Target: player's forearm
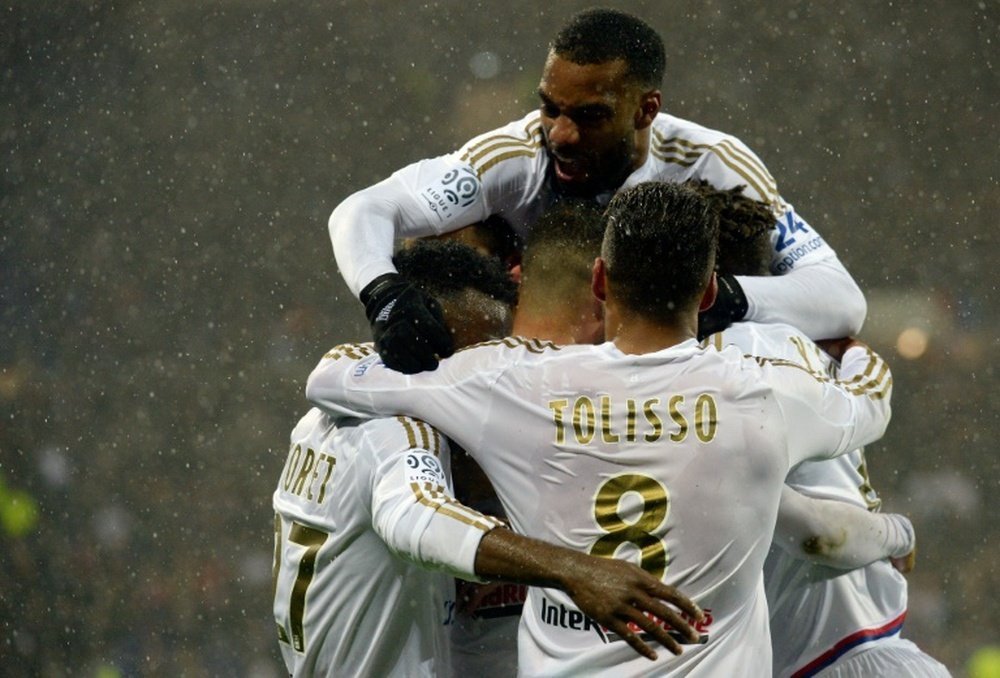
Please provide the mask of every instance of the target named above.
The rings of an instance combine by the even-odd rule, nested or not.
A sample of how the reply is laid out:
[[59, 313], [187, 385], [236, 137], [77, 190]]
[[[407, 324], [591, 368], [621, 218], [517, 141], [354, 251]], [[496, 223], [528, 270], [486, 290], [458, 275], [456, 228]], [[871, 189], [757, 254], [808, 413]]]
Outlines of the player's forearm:
[[487, 533], [480, 541], [475, 560], [475, 573], [485, 579], [499, 579], [543, 587], [564, 588], [566, 574], [572, 571], [573, 565], [582, 554], [538, 540], [519, 535], [508, 529], [500, 528]]
[[748, 300], [747, 320], [768, 323], [785, 323], [796, 327], [813, 340], [858, 334], [868, 311], [864, 295], [849, 273], [836, 257], [829, 258], [796, 268], [783, 275], [766, 277], [750, 276], [736, 276]]
[[329, 232], [337, 264], [341, 274], [353, 294], [357, 297], [366, 285], [379, 275], [395, 271], [392, 258], [396, 229], [392, 216], [392, 206], [375, 198], [366, 190], [346, 198], [332, 213], [328, 222]]
[[395, 554], [427, 569], [443, 570], [454, 576], [476, 581], [481, 579], [475, 564], [482, 539], [503, 524], [498, 520], [471, 509], [444, 493], [415, 486], [410, 490], [414, 493], [413, 499], [397, 498], [394, 506], [383, 501], [373, 512], [373, 524], [376, 531]]
[[786, 486], [783, 492], [775, 533], [775, 542], [795, 557], [838, 569], [855, 569], [883, 559], [905, 555], [913, 550], [915, 540], [912, 524], [903, 516], [895, 514], [875, 514], [845, 502], [807, 497]]

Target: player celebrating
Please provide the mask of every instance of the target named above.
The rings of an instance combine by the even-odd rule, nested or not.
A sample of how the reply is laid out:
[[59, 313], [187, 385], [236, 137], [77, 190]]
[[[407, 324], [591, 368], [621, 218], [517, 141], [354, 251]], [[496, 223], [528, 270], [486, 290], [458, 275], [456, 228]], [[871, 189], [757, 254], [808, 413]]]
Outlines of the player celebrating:
[[614, 671], [614, 675], [741, 675], [770, 672], [771, 652], [761, 570], [771, 540], [784, 476], [797, 462], [844, 453], [881, 436], [888, 422], [891, 375], [880, 358], [856, 341], [843, 354], [842, 383], [815, 375], [789, 362], [746, 358], [736, 349], [717, 351], [700, 347], [696, 338], [698, 310], [712, 303], [717, 221], [706, 202], [687, 186], [656, 182], [621, 191], [609, 204], [603, 251], [594, 268], [594, 292], [604, 302], [608, 343], [595, 346], [559, 346], [531, 339], [507, 339], [462, 350], [431, 373], [407, 376], [386, 368], [375, 355], [358, 360], [341, 355], [323, 359], [310, 377], [306, 394], [315, 405], [340, 414], [409, 412], [433, 422], [473, 455], [491, 480], [516, 531], [598, 556], [635, 560], [655, 577], [681, 585], [706, 611], [706, 620], [697, 625], [705, 643], [651, 663], [631, 658], [619, 638], [593, 621], [559, 591], [531, 589], [521, 622], [519, 665], [523, 675], [574, 675]]
[[772, 238], [771, 270], [782, 278], [721, 277], [717, 303], [703, 321], [705, 334], [744, 317], [760, 321], [790, 321], [816, 339], [856, 334], [866, 314], [864, 297], [831, 248], [781, 197], [770, 174], [758, 158], [737, 138], [661, 112], [661, 83], [666, 61], [660, 36], [643, 21], [618, 10], [594, 9], [577, 14], [559, 31], [551, 45], [539, 85], [540, 109], [510, 124], [472, 139], [455, 153], [410, 164], [383, 181], [346, 198], [333, 212], [328, 223], [337, 263], [348, 285], [365, 305], [378, 350], [389, 367], [408, 372], [434, 368], [438, 358], [451, 354], [452, 344], [439, 316], [392, 266], [393, 239], [443, 233], [500, 214], [524, 238], [540, 214], [553, 203], [570, 195], [605, 204], [614, 192], [646, 181], [680, 182], [701, 177], [722, 188], [747, 184], [751, 197], [768, 202], [779, 216], [780, 229]]
[[[525, 538], [499, 527], [499, 522], [457, 503], [451, 496], [448, 442], [423, 422], [406, 417], [335, 421], [315, 408], [300, 421], [291, 435], [291, 448], [274, 497], [276, 537], [274, 611], [281, 648], [289, 673], [295, 676], [371, 675], [448, 676], [450, 663], [443, 622], [451, 615], [450, 576], [418, 568], [409, 561], [466, 577], [501, 577], [533, 584], [562, 587], [604, 623], [626, 635], [629, 621], [646, 628], [671, 651], [680, 651], [675, 640], [641, 614], [667, 615], [682, 633], [694, 633], [661, 599], [678, 605], [693, 620], [701, 615], [693, 604], [637, 568], [614, 563]], [[513, 289], [502, 266], [457, 243], [443, 243], [400, 253], [397, 264], [443, 308], [446, 317], [456, 314], [464, 320], [455, 340], [458, 345], [508, 332]], [[628, 635], [629, 642], [647, 657], [656, 654], [635, 635]], [[347, 355], [371, 354], [371, 346], [343, 347]]]
[[[765, 564], [765, 583], [770, 612], [775, 676], [782, 678], [812, 676], [823, 670], [823, 676], [886, 676], [939, 678], [950, 675], [945, 667], [899, 635], [906, 614], [907, 582], [887, 559], [874, 559], [871, 552], [857, 549], [856, 541], [844, 552], [851, 535], [841, 533], [809, 541], [813, 550], [837, 550], [837, 558], [849, 557], [866, 566], [846, 573], [803, 560], [804, 537], [801, 518], [803, 501], [790, 489], [783, 498], [773, 547]], [[722, 192], [703, 182], [694, 187], [714, 205], [721, 218], [717, 271], [732, 275], [767, 275], [769, 242], [775, 221], [768, 207], [743, 195], [739, 187]], [[858, 449], [832, 460], [805, 462], [791, 470], [785, 482], [793, 489], [811, 497], [837, 500], [842, 506], [877, 511], [881, 502], [869, 482], [863, 449]], [[797, 329], [783, 324], [766, 324], [744, 321], [708, 338], [705, 343], [719, 347], [732, 344], [747, 353], [795, 361], [814, 372], [836, 374], [837, 364]], [[903, 540], [902, 548], [889, 554], [899, 558], [899, 566], [905, 568], [909, 540]], [[892, 515], [872, 514], [887, 521], [882, 529], [887, 536], [897, 529]], [[805, 525], [806, 535], [812, 536], [812, 525]]]

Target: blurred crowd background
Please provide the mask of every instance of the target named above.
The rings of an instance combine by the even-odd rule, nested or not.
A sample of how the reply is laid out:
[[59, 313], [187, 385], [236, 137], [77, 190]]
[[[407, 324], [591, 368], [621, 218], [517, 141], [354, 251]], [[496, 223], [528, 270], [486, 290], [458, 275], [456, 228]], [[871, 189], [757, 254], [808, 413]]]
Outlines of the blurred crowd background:
[[[440, 2], [224, 0], [212, 3], [15, 0], [0, 7], [0, 674], [6, 676], [277, 676], [281, 667], [270, 609], [271, 495], [283, 462], [289, 430], [305, 410], [303, 381], [321, 353], [335, 343], [369, 338], [362, 311], [338, 276], [325, 227], [328, 214], [341, 199], [411, 161], [444, 152], [531, 109], [548, 39], [568, 15], [594, 2]], [[996, 675], [1000, 622], [1000, 534], [997, 347], [1000, 186], [1000, 5], [996, 1], [932, 0], [922, 3], [680, 0], [675, 2], [609, 2], [641, 15], [662, 32], [668, 47], [665, 110], [741, 137], [769, 166], [783, 194], [831, 242], [868, 295], [871, 313], [863, 336], [890, 360], [895, 372], [894, 419], [886, 438], [869, 450], [869, 467], [886, 509], [911, 515], [920, 539], [917, 568], [910, 576], [910, 613], [903, 633], [962, 676]]]

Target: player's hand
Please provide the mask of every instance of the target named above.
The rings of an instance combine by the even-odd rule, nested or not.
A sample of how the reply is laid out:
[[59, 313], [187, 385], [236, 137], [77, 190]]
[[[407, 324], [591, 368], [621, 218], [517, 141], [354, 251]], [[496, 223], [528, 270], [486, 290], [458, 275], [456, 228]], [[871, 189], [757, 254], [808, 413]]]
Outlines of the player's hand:
[[839, 363], [842, 359], [844, 354], [851, 348], [857, 346], [865, 347], [865, 344], [852, 337], [845, 337], [843, 338], [819, 340], [815, 342], [817, 346], [827, 353]]
[[893, 568], [903, 574], [907, 574], [913, 570], [915, 566], [916, 556], [916, 550], [915, 548], [903, 557], [891, 557], [890, 562]]
[[894, 569], [903, 574], [911, 572], [915, 567], [917, 549], [914, 529], [910, 520], [904, 516], [899, 514], [884, 514], [896, 524], [900, 526], [900, 530], [905, 536], [901, 545], [900, 551], [896, 551], [897, 555], [890, 557], [890, 562]]
[[366, 286], [360, 296], [365, 306], [366, 314], [371, 325], [376, 349], [387, 367], [409, 374], [435, 369], [440, 359], [453, 355], [454, 349], [452, 336], [445, 324], [443, 314], [437, 301], [425, 294], [396, 273], [390, 273], [378, 277]]
[[726, 329], [733, 323], [744, 319], [749, 308], [747, 298], [741, 286], [733, 275], [717, 275], [718, 291], [714, 302], [711, 307], [699, 313], [698, 337], [701, 339]]
[[[682, 654], [681, 643], [700, 643], [699, 634], [687, 620], [701, 621], [704, 616], [699, 607], [673, 587], [669, 586], [632, 564], [621, 560], [593, 557], [580, 554], [581, 558], [564, 575], [564, 589], [583, 613], [622, 638], [639, 654], [653, 661], [658, 656], [639, 634], [644, 633], [675, 655]], [[663, 622], [649, 618], [646, 613], [653, 615]]]

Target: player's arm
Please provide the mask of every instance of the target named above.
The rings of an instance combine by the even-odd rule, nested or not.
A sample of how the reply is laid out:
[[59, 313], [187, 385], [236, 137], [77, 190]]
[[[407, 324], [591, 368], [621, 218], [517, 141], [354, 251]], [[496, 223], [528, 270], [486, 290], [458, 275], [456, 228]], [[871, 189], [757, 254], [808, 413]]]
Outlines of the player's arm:
[[[686, 619], [702, 619], [700, 609], [682, 594], [632, 564], [617, 560], [598, 558], [519, 535], [499, 527], [502, 523], [456, 501], [440, 461], [440, 435], [422, 422], [406, 418], [399, 425], [411, 427], [414, 437], [429, 440], [428, 447], [392, 445], [391, 441], [374, 440], [368, 447], [380, 457], [373, 474], [371, 502], [374, 529], [396, 555], [429, 569], [440, 569], [468, 580], [496, 579], [565, 590], [584, 614], [622, 636], [639, 654], [655, 660], [656, 652], [638, 637], [639, 630], [647, 632], [674, 654], [681, 653], [680, 641], [696, 642], [699, 636]], [[651, 613], [671, 626], [673, 634], [643, 614]]]
[[898, 514], [873, 513], [846, 502], [808, 497], [786, 485], [782, 492], [774, 538], [774, 543], [795, 557], [838, 569], [855, 569], [883, 559], [903, 558], [915, 550], [915, 536], [912, 524], [906, 517]]
[[[747, 311], [744, 319], [767, 323], [784, 323], [794, 325], [810, 338], [819, 339], [856, 334], [860, 331], [867, 313], [867, 304], [861, 289], [837, 257], [833, 256], [804, 263], [780, 276], [735, 276], [747, 298]], [[820, 305], [818, 299], [824, 300]]]
[[513, 350], [497, 342], [464, 350], [445, 360], [434, 371], [408, 375], [387, 368], [369, 346], [366, 355], [355, 345], [336, 348], [326, 354], [309, 376], [306, 387], [306, 396], [309, 401], [333, 416], [367, 417], [406, 414], [425, 420], [466, 449], [476, 449], [484, 425], [483, 402], [498, 374], [510, 361]]
[[412, 164], [396, 172], [386, 180], [349, 196], [333, 212], [329, 220], [330, 235], [339, 268], [350, 289], [363, 302], [378, 351], [392, 368], [409, 373], [434, 369], [439, 359], [452, 354], [454, 346], [437, 303], [397, 273], [391, 261], [396, 238], [416, 237], [447, 232], [485, 218], [486, 209], [479, 178], [469, 165], [454, 154]]
[[[672, 587], [665, 584], [633, 564], [614, 559], [600, 558], [519, 535], [501, 527], [490, 532], [481, 541], [475, 558], [475, 571], [478, 576], [491, 579], [496, 578], [532, 585], [564, 590], [584, 614], [621, 636], [638, 653], [652, 660], [657, 658], [655, 651], [639, 638], [640, 631], [647, 633], [674, 654], [681, 654], [683, 642], [698, 642], [698, 634], [687, 620], [701, 620], [703, 615], [697, 605]], [[643, 613], [653, 614], [674, 629], [673, 634]]]
[[720, 294], [714, 306], [703, 317], [699, 335], [706, 336], [723, 329], [731, 323], [744, 319], [761, 322], [780, 322], [795, 326], [813, 340], [857, 334], [860, 330], [867, 312], [867, 304], [860, 288], [824, 239], [781, 198], [774, 180], [760, 159], [737, 139], [729, 137], [702, 155], [695, 169], [695, 176], [708, 181], [720, 190], [742, 185], [746, 196], [773, 206], [778, 216], [776, 229], [772, 237], [771, 277], [743, 276], [726, 276], [720, 282]]
[[[446, 445], [439, 433], [423, 422], [411, 418], [401, 417], [392, 421], [406, 432], [406, 440], [373, 440], [368, 451], [378, 457], [373, 469], [371, 503], [373, 528], [396, 555], [428, 569], [444, 570], [454, 576], [479, 581], [475, 574], [475, 558], [481, 539], [489, 532], [504, 523], [497, 519], [465, 506], [456, 499], [441, 461]], [[409, 439], [425, 441], [428, 448], [406, 444]]]
[[875, 441], [883, 435], [891, 415], [890, 399], [892, 387], [892, 376], [888, 366], [881, 357], [860, 341], [853, 340], [843, 355], [839, 379], [834, 379], [811, 371], [794, 362], [762, 358], [756, 359], [762, 366], [767, 381], [773, 388], [776, 403], [782, 411], [787, 432], [789, 465], [793, 466], [805, 460], [833, 457]]

